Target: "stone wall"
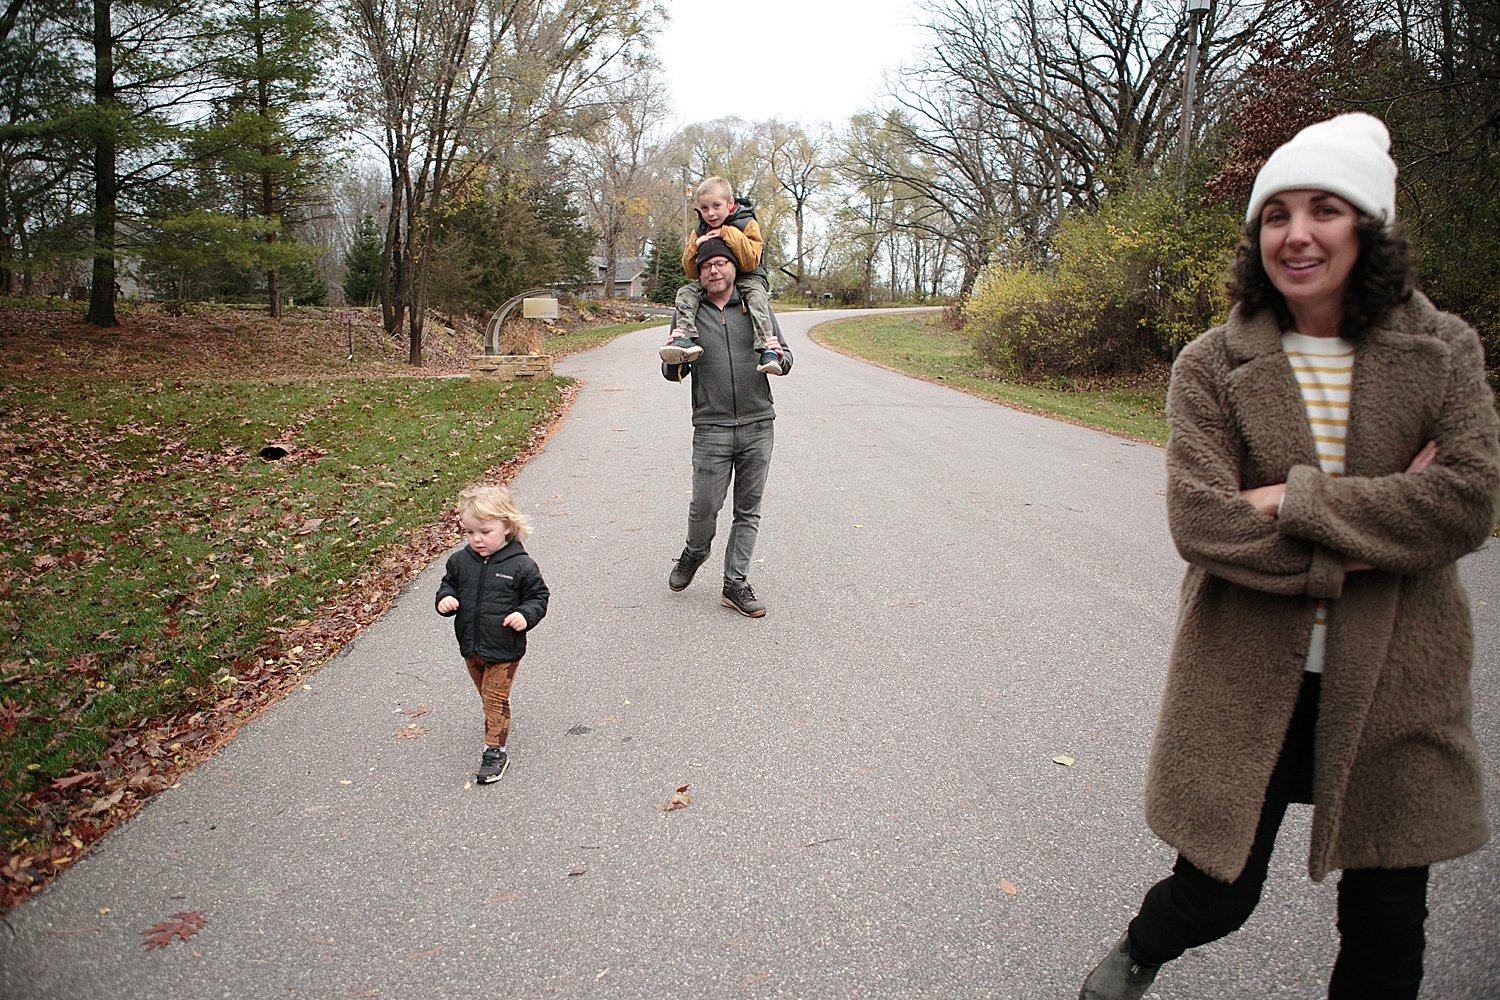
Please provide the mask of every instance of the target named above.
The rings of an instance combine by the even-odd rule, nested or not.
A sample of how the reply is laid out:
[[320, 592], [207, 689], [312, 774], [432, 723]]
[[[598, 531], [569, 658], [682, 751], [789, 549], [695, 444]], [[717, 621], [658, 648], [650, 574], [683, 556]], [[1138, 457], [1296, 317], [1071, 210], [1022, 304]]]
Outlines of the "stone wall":
[[549, 355], [477, 355], [470, 358], [470, 377], [509, 380], [533, 378], [550, 378], [553, 374], [553, 358]]

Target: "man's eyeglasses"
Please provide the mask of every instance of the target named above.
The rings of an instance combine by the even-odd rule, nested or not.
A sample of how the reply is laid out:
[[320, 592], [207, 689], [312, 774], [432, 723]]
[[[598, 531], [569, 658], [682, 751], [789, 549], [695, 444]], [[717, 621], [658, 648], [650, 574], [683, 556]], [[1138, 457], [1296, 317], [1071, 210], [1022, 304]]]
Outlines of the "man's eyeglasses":
[[722, 258], [716, 258], [705, 262], [702, 266], [702, 270], [714, 269], [718, 270], [727, 268], [731, 266], [731, 262]]

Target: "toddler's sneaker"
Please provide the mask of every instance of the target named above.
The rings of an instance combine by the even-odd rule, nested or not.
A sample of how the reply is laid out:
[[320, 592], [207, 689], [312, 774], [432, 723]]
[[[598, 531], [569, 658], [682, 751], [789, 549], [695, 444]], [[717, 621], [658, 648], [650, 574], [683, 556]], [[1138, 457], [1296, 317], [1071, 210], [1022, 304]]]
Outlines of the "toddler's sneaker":
[[768, 374], [780, 374], [782, 370], [781, 355], [773, 349], [768, 349], [761, 352], [760, 360], [756, 370]]
[[482, 754], [480, 764], [475, 776], [476, 782], [480, 784], [492, 783], [499, 780], [508, 766], [508, 757], [506, 751], [500, 748], [486, 746]]
[[659, 349], [659, 356], [664, 363], [671, 364], [679, 364], [692, 362], [702, 355], [704, 349], [687, 336], [678, 335]]

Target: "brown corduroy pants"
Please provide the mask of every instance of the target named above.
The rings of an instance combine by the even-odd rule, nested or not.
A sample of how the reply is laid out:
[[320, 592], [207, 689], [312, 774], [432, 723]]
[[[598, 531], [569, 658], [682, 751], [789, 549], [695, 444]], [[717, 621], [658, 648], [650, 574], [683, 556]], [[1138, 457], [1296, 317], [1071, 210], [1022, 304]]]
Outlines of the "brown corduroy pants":
[[466, 667], [482, 700], [485, 723], [485, 742], [487, 746], [502, 747], [506, 745], [511, 722], [510, 692], [520, 660], [492, 664], [478, 656], [473, 656], [466, 659]]

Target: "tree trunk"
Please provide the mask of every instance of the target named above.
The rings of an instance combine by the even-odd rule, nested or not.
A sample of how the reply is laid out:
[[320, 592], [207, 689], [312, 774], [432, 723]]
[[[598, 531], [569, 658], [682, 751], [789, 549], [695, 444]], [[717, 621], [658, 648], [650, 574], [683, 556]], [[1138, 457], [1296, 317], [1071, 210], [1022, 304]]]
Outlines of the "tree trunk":
[[414, 303], [414, 307], [410, 313], [408, 340], [409, 347], [408, 364], [414, 367], [421, 367], [423, 363], [424, 317], [424, 309], [416, 308]]
[[405, 262], [403, 253], [404, 239], [403, 188], [394, 159], [390, 161], [391, 179], [391, 199], [382, 254], [379, 293], [383, 326], [388, 335], [395, 336], [404, 319], [405, 287]]
[[423, 276], [418, 285], [413, 291], [410, 304], [408, 330], [408, 363], [415, 368], [423, 365], [423, 351], [426, 291], [424, 268]]
[[406, 284], [402, 297], [408, 311], [408, 363], [415, 368], [423, 365], [423, 355], [428, 269], [425, 265], [425, 254], [442, 204], [435, 196], [430, 204], [430, 213], [425, 220], [414, 210], [408, 217], [407, 224], [405, 280]]
[[804, 202], [800, 200], [796, 203], [795, 216], [796, 266], [795, 291], [800, 294], [803, 289], [805, 278], [805, 270], [803, 265], [804, 253]]
[[[0, 183], [0, 293], [7, 295], [15, 294], [16, 274], [14, 267], [15, 261], [26, 259], [23, 251], [18, 258], [15, 252], [18, 240], [14, 238], [10, 228], [12, 214], [6, 194], [11, 188], [8, 164], [0, 166], [0, 170], [4, 170], [6, 175], [4, 181]], [[24, 225], [18, 224], [15, 236], [24, 239]]]
[[[265, 66], [265, 44], [263, 27], [257, 27], [255, 34], [255, 45], [257, 60], [257, 97], [258, 111], [262, 124], [270, 120], [272, 110], [266, 71], [260, 68]], [[261, 169], [261, 198], [260, 213], [267, 222], [277, 219], [279, 214], [275, 194], [275, 173], [269, 166]], [[270, 314], [275, 319], [283, 316], [283, 307], [278, 269], [273, 267], [266, 272]], [[271, 163], [277, 151], [264, 142], [260, 147], [262, 162]], [[265, 235], [264, 240], [267, 245], [274, 244], [278, 238], [277, 230], [270, 230]], [[258, 26], [262, 25], [260, 4], [257, 0], [254, 4], [255, 22]]]
[[610, 242], [604, 248], [603, 298], [612, 299], [615, 295], [617, 263], [617, 248], [615, 243]]
[[94, 139], [94, 173], [95, 195], [93, 267], [89, 309], [85, 320], [99, 326], [117, 326], [114, 295], [116, 280], [115, 245], [115, 225], [117, 206], [117, 177], [116, 173], [118, 122], [113, 88], [114, 80], [112, 53], [111, 0], [94, 0], [94, 32], [93, 41], [95, 61], [94, 98], [100, 119]]

